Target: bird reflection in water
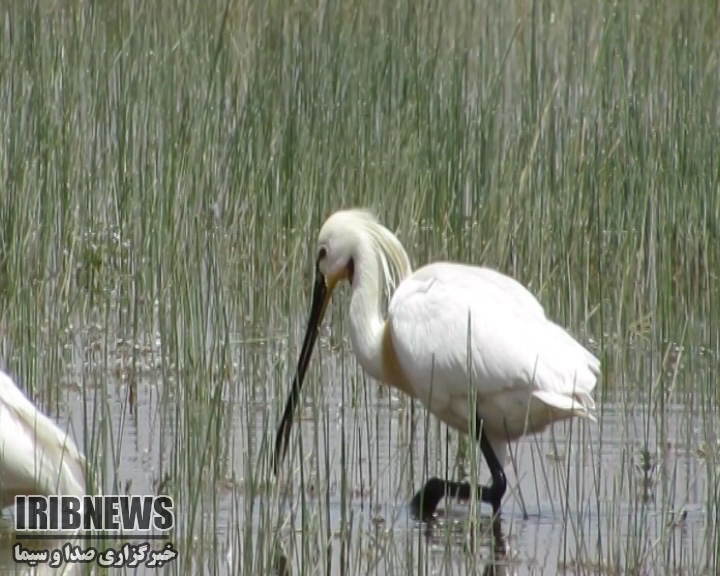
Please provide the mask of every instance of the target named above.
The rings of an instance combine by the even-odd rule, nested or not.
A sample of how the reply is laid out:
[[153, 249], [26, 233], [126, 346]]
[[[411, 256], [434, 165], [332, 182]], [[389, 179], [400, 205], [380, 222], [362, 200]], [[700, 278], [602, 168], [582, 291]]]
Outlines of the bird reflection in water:
[[[512, 560], [508, 555], [509, 551], [506, 537], [503, 531], [501, 518], [497, 515], [492, 518], [482, 517], [480, 521], [484, 524], [479, 527], [479, 531], [470, 530], [471, 537], [469, 544], [465, 538], [466, 532], [466, 525], [462, 522], [457, 522], [450, 516], [443, 517], [443, 511], [437, 511], [435, 517], [425, 521], [421, 524], [426, 546], [438, 546], [444, 549], [447, 545], [447, 530], [455, 532], [458, 537], [457, 543], [462, 542], [462, 546], [468, 554], [477, 555], [480, 548], [485, 548], [487, 552], [483, 560], [485, 564], [481, 572], [475, 572], [487, 576], [515, 576], [517, 572]], [[289, 561], [282, 547], [278, 541], [272, 559], [271, 573], [274, 576], [290, 576], [292, 572]], [[328, 563], [328, 574], [335, 574]], [[475, 535], [480, 535], [480, 542], [475, 542]], [[448, 527], [448, 520], [452, 525]]]
[[[479, 547], [486, 547], [488, 551], [487, 560], [482, 572], [483, 576], [513, 576], [517, 573], [509, 556], [509, 550], [506, 537], [503, 531], [501, 515], [496, 515], [491, 518], [482, 516], [479, 533], [474, 530], [470, 530], [470, 542], [464, 540], [466, 531], [464, 524], [458, 524], [458, 536], [463, 535], [463, 544], [469, 553], [476, 554]], [[447, 523], [442, 521], [442, 511], [437, 511], [435, 517], [423, 521], [424, 534], [428, 543], [444, 546], [448, 543], [446, 535]], [[482, 539], [479, 543], [474, 539], [477, 534]]]

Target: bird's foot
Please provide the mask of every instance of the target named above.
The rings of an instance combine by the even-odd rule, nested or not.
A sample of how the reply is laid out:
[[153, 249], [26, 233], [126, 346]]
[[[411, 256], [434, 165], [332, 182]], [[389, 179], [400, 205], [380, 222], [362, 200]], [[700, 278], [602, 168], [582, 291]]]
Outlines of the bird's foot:
[[424, 487], [415, 494], [409, 504], [410, 513], [417, 519], [423, 522], [428, 522], [432, 519], [441, 500], [445, 497], [447, 482], [439, 478], [432, 478], [427, 481]]
[[[466, 501], [470, 499], [472, 494], [470, 483], [450, 481], [435, 477], [428, 480], [424, 487], [416, 493], [409, 505], [410, 512], [417, 519], [423, 522], [428, 522], [432, 519], [441, 500], [446, 497], [451, 497]], [[499, 518], [502, 498], [505, 491], [505, 478], [503, 473], [501, 472], [491, 486], [477, 486], [477, 496], [480, 501], [491, 504], [494, 518]]]

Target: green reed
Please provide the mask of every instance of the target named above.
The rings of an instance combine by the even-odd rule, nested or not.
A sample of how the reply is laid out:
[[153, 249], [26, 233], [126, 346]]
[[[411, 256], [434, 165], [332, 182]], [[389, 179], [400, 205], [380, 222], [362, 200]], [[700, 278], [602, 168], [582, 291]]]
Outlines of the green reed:
[[[478, 571], [485, 559], [467, 552], [465, 538], [481, 529], [474, 521], [440, 531], [432, 545], [398, 511], [427, 475], [475, 470], [475, 450], [410, 403], [369, 381], [353, 361], [346, 336], [345, 291], [338, 293], [306, 386], [303, 415], [281, 480], [272, 480], [268, 454], [294, 368], [308, 306], [316, 230], [332, 209], [367, 205], [399, 236], [416, 267], [430, 260], [451, 259], [495, 266], [531, 287], [552, 317], [601, 355], [604, 375], [597, 389], [601, 417], [574, 455], [590, 469], [550, 465], [539, 443], [513, 474], [534, 476], [535, 494], [519, 493], [514, 500], [537, 502], [548, 485], [565, 495], [551, 507], [565, 535], [545, 571], [571, 566], [578, 571], [717, 570], [718, 446], [716, 438], [719, 262], [718, 18], [715, 3], [511, 1], [337, 2], [224, 0], [204, 3], [25, 2], [4, 6], [0, 71], [3, 187], [0, 196], [0, 279], [3, 361], [40, 407], [72, 426], [106, 491], [164, 491], [176, 497], [178, 561], [167, 572], [254, 573], [288, 565], [292, 573], [426, 574], [442, 564], [446, 574]], [[666, 526], [684, 505], [673, 496], [683, 470], [670, 464], [668, 444], [696, 463], [707, 523], [700, 555], [675, 555], [675, 530]], [[653, 509], [642, 498], [649, 481], [658, 495]], [[605, 405], [624, 415], [607, 424]], [[664, 528], [651, 534], [654, 513]], [[599, 459], [611, 452], [615, 468]]]

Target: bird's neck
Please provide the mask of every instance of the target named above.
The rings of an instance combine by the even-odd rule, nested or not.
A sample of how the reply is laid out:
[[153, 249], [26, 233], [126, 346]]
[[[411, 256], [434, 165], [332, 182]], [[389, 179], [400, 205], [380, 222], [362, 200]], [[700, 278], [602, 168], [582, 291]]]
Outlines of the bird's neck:
[[382, 292], [384, 284], [383, 272], [377, 257], [371, 250], [362, 250], [355, 261], [350, 308], [350, 333], [353, 351], [364, 370], [373, 378], [383, 381], [382, 358], [382, 337], [385, 323], [382, 310]]

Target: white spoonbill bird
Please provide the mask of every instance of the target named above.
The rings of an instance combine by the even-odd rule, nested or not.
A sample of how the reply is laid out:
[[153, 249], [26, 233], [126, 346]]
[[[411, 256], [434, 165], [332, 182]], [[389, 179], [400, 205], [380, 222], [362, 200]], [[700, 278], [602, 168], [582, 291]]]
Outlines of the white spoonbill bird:
[[[507, 457], [507, 443], [527, 434], [541, 432], [554, 422], [576, 416], [595, 419], [590, 411], [596, 407], [591, 395], [600, 373], [600, 361], [559, 326], [547, 318], [537, 299], [517, 281], [489, 268], [445, 262], [432, 263], [412, 272], [409, 259], [399, 240], [365, 210], [346, 210], [333, 213], [321, 227], [317, 244], [316, 273], [309, 320], [292, 387], [276, 437], [274, 461], [275, 474], [287, 448], [293, 416], [317, 334], [333, 289], [342, 280], [349, 280], [352, 290], [350, 302], [350, 333], [353, 350], [364, 370], [371, 376], [417, 399], [444, 423], [464, 434], [475, 433], [491, 474], [491, 484], [478, 489], [479, 500], [491, 504], [496, 516], [506, 489], [504, 467]], [[411, 511], [424, 520], [430, 517], [444, 495], [466, 500], [471, 497], [470, 485], [432, 477], [410, 502]], [[381, 309], [383, 288], [389, 294], [389, 304], [385, 318]]]
[[85, 458], [79, 451], [73, 440], [45, 415], [38, 410], [6, 373], [0, 371], [0, 509], [14, 504], [15, 495], [71, 495], [82, 496], [86, 494], [85, 475]]

